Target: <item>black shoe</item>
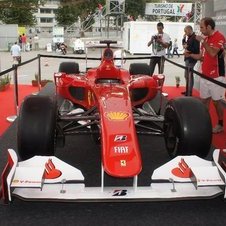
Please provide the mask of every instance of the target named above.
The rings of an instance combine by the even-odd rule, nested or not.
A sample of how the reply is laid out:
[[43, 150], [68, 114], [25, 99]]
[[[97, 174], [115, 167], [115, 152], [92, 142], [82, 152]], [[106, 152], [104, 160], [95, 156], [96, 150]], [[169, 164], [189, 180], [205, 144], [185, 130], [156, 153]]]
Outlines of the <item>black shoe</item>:
[[180, 93], [183, 95], [186, 95], [186, 91]]

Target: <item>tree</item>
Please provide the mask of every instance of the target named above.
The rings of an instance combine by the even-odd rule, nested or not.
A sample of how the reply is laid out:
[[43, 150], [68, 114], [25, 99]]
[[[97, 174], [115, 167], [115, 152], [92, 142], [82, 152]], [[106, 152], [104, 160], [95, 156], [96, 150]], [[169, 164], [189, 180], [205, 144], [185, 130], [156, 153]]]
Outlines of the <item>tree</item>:
[[47, 1], [45, 0], [12, 0], [8, 1], [0, 1], [0, 19], [3, 23], [10, 24], [17, 24], [20, 26], [31, 26], [36, 24], [36, 19], [34, 15], [34, 14], [40, 5], [42, 5]]
[[59, 8], [56, 11], [56, 20], [60, 26], [68, 26], [72, 24], [77, 21], [78, 15], [82, 20], [85, 19], [90, 13], [94, 13], [98, 6], [98, 4], [105, 4], [105, 0], [61, 0]]
[[58, 23], [58, 25], [65, 26], [67, 26], [73, 24], [77, 19], [80, 13], [78, 8], [73, 6], [69, 6], [68, 5], [64, 6], [60, 6], [55, 12], [56, 20]]
[[144, 16], [145, 10], [146, 1], [144, 0], [135, 0], [137, 1], [131, 0], [126, 0], [125, 3], [125, 13], [128, 15], [132, 16], [134, 19], [138, 17], [138, 15]]

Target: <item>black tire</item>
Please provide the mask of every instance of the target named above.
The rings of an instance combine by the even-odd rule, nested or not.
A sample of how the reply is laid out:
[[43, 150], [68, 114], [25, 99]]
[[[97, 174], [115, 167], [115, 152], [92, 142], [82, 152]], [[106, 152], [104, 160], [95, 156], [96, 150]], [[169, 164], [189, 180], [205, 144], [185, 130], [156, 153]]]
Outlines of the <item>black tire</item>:
[[25, 160], [32, 157], [36, 155], [49, 156], [54, 155], [55, 143], [56, 121], [56, 101], [47, 96], [42, 96], [40, 95], [36, 96], [28, 96], [24, 101], [20, 109], [18, 120], [18, 131], [17, 135], [18, 149], [18, 153], [21, 159]]
[[210, 116], [208, 110], [204, 104], [200, 100], [190, 97], [180, 97], [169, 101], [166, 107], [164, 117], [165, 117], [163, 129], [165, 134], [165, 142], [167, 150], [170, 156], [174, 157], [178, 155], [196, 155], [203, 158], [207, 156], [209, 152], [211, 146], [212, 136], [212, 128]]
[[150, 66], [148, 64], [144, 63], [134, 63], [130, 64], [130, 66], [129, 71], [131, 75], [139, 75], [137, 74], [146, 75], [150, 75]]
[[79, 74], [79, 64], [75, 62], [62, 62], [59, 67], [59, 72], [63, 72], [69, 74]]

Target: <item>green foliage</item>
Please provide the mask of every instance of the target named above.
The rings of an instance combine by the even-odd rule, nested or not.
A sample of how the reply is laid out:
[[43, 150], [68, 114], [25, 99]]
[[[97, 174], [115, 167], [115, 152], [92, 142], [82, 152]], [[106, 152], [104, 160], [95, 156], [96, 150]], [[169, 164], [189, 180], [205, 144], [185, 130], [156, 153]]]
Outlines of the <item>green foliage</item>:
[[33, 15], [41, 4], [45, 4], [46, 0], [40, 0], [42, 1], [36, 0], [12, 0], [8, 1], [1, 1], [0, 8], [0, 20], [7, 24], [17, 24], [20, 26], [31, 26], [35, 24], [36, 24], [36, 19]]
[[67, 26], [72, 24], [77, 21], [79, 15], [82, 20], [86, 18], [89, 14], [90, 13], [94, 13], [98, 6], [98, 4], [102, 4], [103, 5], [105, 4], [105, 0], [61, 0], [61, 2], [60, 6], [56, 11], [56, 19], [59, 25], [63, 26]]
[[77, 19], [80, 14], [79, 9], [77, 7], [71, 6], [65, 5], [67, 6], [61, 6], [57, 9], [55, 14], [56, 16], [56, 20], [57, 20], [59, 25], [64, 26], [70, 25], [74, 23]]
[[179, 76], [175, 76], [176, 84], [179, 84], [180, 82], [180, 77]]
[[11, 79], [10, 75], [8, 74], [5, 75], [0, 77], [0, 87], [4, 86], [10, 83]]
[[135, 0], [137, 1], [131, 0], [126, 0], [125, 3], [125, 13], [128, 15], [132, 16], [136, 19], [138, 16], [139, 15], [144, 16], [145, 10], [146, 1], [144, 0]]

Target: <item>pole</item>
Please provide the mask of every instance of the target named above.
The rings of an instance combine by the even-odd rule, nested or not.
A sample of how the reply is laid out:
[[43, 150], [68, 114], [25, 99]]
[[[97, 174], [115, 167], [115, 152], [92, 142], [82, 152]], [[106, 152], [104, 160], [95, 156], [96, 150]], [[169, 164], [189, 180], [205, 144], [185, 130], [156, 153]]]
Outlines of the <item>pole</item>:
[[[159, 74], [163, 74], [164, 72], [164, 68], [165, 56], [161, 56], [160, 63]], [[164, 94], [161, 89], [161, 95], [162, 93], [161, 97], [162, 99], [162, 95], [165, 97], [169, 96], [167, 95], [169, 94], [164, 92]], [[162, 100], [161, 101], [162, 103]]]
[[39, 53], [38, 55], [38, 89], [40, 92], [41, 88], [41, 58]]
[[187, 68], [188, 76], [186, 86], [186, 95], [188, 96], [192, 96], [192, 81], [193, 83], [192, 79], [193, 81], [192, 76], [192, 69], [190, 66]]
[[18, 74], [17, 72], [18, 66], [17, 64], [13, 64], [14, 72], [13, 81], [14, 79], [14, 103], [15, 111], [15, 115], [9, 116], [7, 117], [7, 121], [12, 122], [14, 122], [17, 117], [19, 112], [19, 108], [18, 105], [19, 107], [18, 94]]

